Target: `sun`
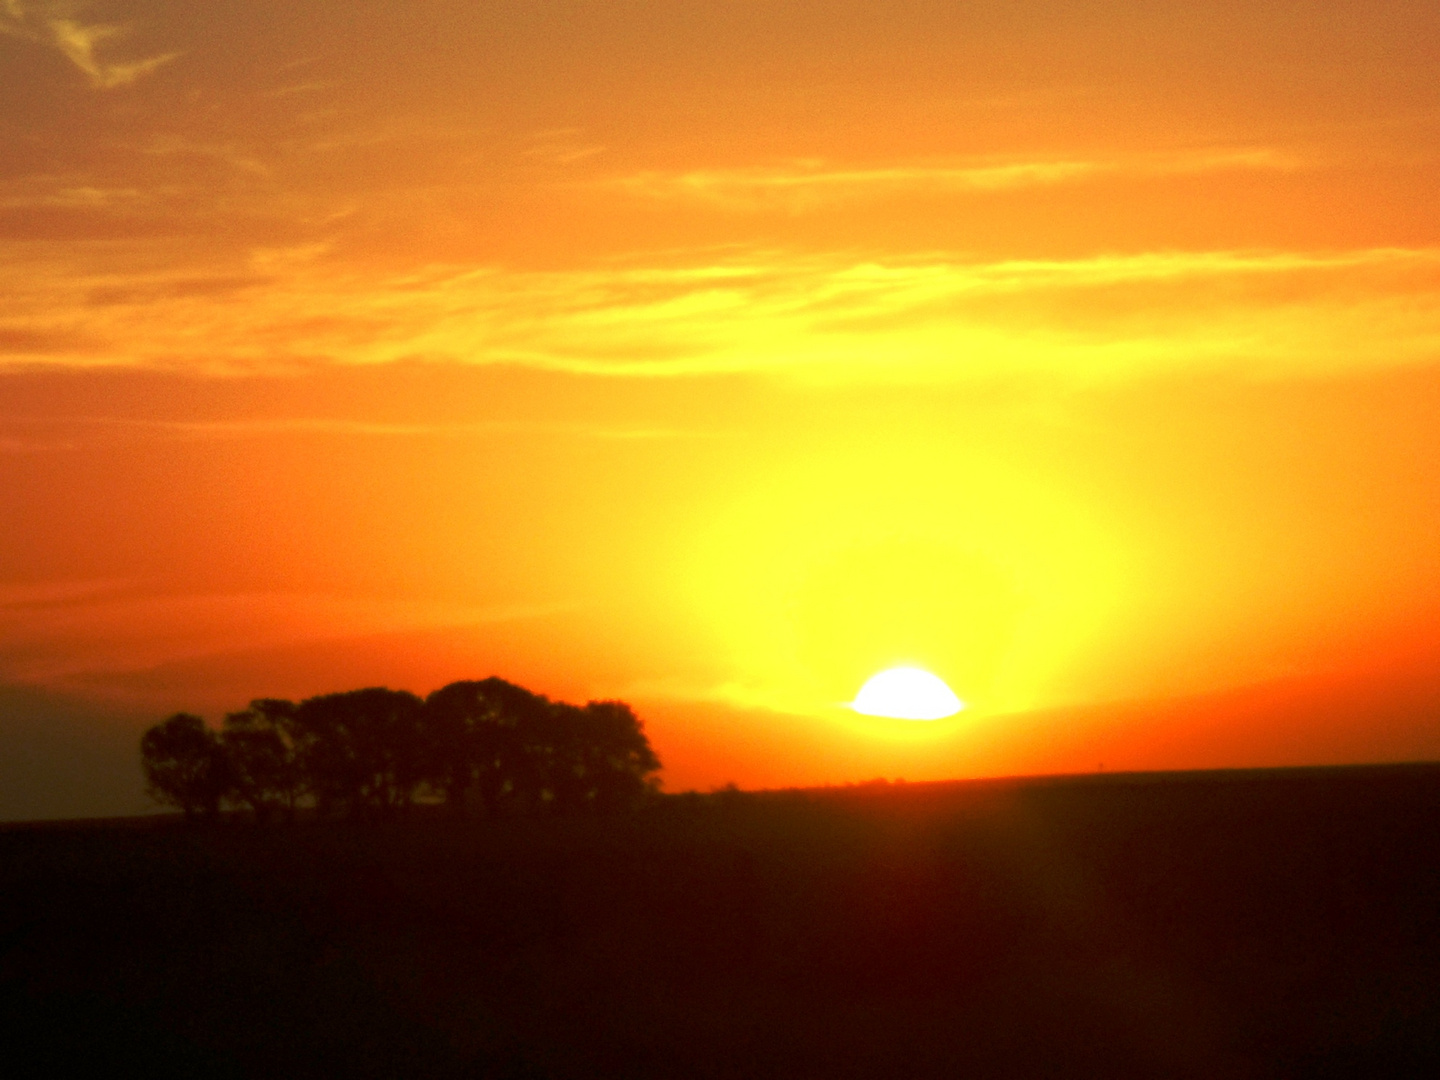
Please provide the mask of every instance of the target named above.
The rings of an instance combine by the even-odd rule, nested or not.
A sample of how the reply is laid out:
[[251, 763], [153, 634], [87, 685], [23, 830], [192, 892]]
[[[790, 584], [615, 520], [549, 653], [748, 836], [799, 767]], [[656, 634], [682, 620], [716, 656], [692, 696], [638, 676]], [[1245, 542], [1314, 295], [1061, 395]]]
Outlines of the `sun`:
[[943, 680], [928, 671], [912, 667], [895, 667], [879, 673], [867, 680], [849, 705], [855, 712], [867, 715], [902, 719], [932, 721], [952, 716], [966, 707]]

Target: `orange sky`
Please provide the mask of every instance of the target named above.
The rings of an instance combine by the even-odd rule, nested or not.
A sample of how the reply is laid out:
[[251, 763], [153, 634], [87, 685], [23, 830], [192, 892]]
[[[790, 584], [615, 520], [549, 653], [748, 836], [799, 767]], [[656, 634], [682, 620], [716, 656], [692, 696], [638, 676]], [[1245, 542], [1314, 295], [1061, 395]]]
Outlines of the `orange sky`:
[[[0, 700], [0, 766], [55, 778], [87, 738], [132, 751], [136, 726], [177, 707], [219, 714], [259, 695], [299, 696], [379, 682], [425, 692], [453, 679], [499, 674], [561, 698], [625, 697], [646, 717], [672, 789], [1060, 770], [1356, 761], [1440, 756], [1440, 470], [1440, 9], [1425, 3], [1240, 4], [593, 2], [238, 3], [0, 1]], [[874, 671], [903, 661], [940, 673], [972, 708], [935, 726], [872, 721], [839, 708]], [[0, 817], [41, 814], [29, 794], [0, 805]], [[47, 744], [49, 708], [75, 731]]]

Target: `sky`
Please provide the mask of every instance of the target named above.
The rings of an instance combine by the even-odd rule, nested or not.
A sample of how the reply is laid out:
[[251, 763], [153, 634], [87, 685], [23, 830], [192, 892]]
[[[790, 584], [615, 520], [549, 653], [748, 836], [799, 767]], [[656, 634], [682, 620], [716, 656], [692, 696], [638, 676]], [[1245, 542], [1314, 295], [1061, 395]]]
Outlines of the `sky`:
[[[1407, 760], [1440, 757], [1440, 434], [1440, 8], [1421, 2], [1252, 3], [600, 0], [229, 3], [0, 0], [0, 818], [60, 816], [140, 808], [137, 732], [177, 708], [218, 718], [251, 700], [384, 684], [420, 692], [492, 673], [562, 699], [622, 698], [637, 706], [674, 790], [1050, 772]], [[901, 662], [935, 671], [970, 707], [933, 725], [856, 716], [842, 706], [873, 673]]]

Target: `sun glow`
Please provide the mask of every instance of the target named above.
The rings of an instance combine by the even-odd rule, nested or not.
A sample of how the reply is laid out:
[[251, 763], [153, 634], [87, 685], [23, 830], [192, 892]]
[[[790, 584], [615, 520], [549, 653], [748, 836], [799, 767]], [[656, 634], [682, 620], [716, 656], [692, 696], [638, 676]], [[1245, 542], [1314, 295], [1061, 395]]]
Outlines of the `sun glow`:
[[951, 716], [964, 709], [965, 705], [939, 677], [922, 669], [911, 667], [897, 667], [876, 674], [863, 685], [850, 706], [855, 712], [865, 715], [931, 722]]
[[725, 699], [778, 712], [823, 716], [869, 676], [901, 656], [920, 666], [940, 668], [973, 712], [988, 715], [1038, 708], [1064, 698], [1057, 686], [1069, 665], [1103, 626], [1114, 597], [1123, 589], [1115, 544], [1063, 494], [958, 442], [952, 433], [936, 433], [932, 441], [888, 429], [849, 434], [865, 451], [830, 443], [794, 456], [708, 520], [705, 534], [676, 580], [731, 661]]

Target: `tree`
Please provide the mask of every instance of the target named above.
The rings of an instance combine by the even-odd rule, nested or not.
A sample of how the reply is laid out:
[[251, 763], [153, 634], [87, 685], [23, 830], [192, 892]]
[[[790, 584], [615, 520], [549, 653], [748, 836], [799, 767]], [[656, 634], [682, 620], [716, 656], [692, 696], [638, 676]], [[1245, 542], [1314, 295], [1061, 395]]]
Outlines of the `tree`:
[[478, 766], [475, 727], [485, 709], [474, 689], [478, 684], [471, 682], [456, 682], [433, 692], [426, 699], [421, 722], [425, 779], [430, 786], [444, 795], [447, 804], [456, 816], [463, 815], [465, 794], [473, 785]]
[[658, 788], [659, 762], [633, 709], [621, 701], [592, 701], [583, 706], [554, 701], [498, 677], [453, 683], [432, 693], [424, 702], [409, 692], [379, 687], [316, 696], [297, 703], [278, 699], [257, 699], [245, 710], [229, 714], [218, 737], [197, 717], [179, 713], [145, 733], [140, 749], [152, 796], [183, 808], [188, 816], [217, 813], [225, 797], [245, 803], [262, 823], [280, 812], [293, 819], [301, 798], [312, 797], [321, 816], [336, 811], [367, 819], [407, 810], [421, 787], [441, 792], [457, 813], [462, 813], [467, 793], [475, 790], [488, 816], [515, 809], [593, 812], [633, 809]]
[[553, 704], [548, 725], [546, 783], [548, 799], [559, 812], [614, 811], [634, 808], [659, 785], [651, 776], [661, 766], [644, 733], [643, 726], [629, 705], [620, 701], [591, 701], [583, 707], [562, 703]]
[[304, 787], [296, 747], [296, 703], [280, 699], [257, 699], [245, 710], [227, 715], [220, 738], [229, 758], [236, 794], [251, 807], [257, 820], [263, 823], [279, 812], [292, 822]]
[[661, 768], [661, 762], [650, 744], [642, 723], [628, 704], [617, 700], [589, 701], [583, 709], [586, 754], [585, 763], [589, 787], [588, 797], [596, 809], [610, 811], [634, 808], [659, 790], [659, 779], [655, 775]]
[[419, 698], [408, 692], [378, 687], [312, 697], [300, 703], [294, 715], [298, 759], [308, 788], [314, 793], [321, 813], [333, 807], [343, 807], [351, 816], [368, 817], [391, 814], [410, 806], [415, 790], [425, 777], [420, 718], [423, 706]]
[[632, 708], [621, 701], [593, 701], [582, 707], [555, 701], [493, 676], [485, 680], [455, 682], [432, 693], [425, 702], [426, 780], [441, 790], [458, 814], [465, 792], [474, 787], [487, 814], [496, 816], [509, 808], [565, 812], [606, 811], [634, 808], [659, 785], [653, 775], [661, 766]]
[[202, 813], [211, 819], [218, 815], [221, 803], [233, 787], [233, 774], [223, 745], [200, 717], [184, 713], [177, 713], [146, 731], [141, 740], [141, 756], [148, 792], [158, 803], [179, 806], [188, 821]]
[[443, 792], [457, 814], [462, 810], [464, 793], [474, 786], [487, 815], [499, 815], [508, 804], [532, 800], [538, 792], [533, 733], [538, 719], [549, 707], [549, 700], [495, 676], [484, 680], [455, 682], [433, 692], [426, 700], [424, 720], [426, 779]]

